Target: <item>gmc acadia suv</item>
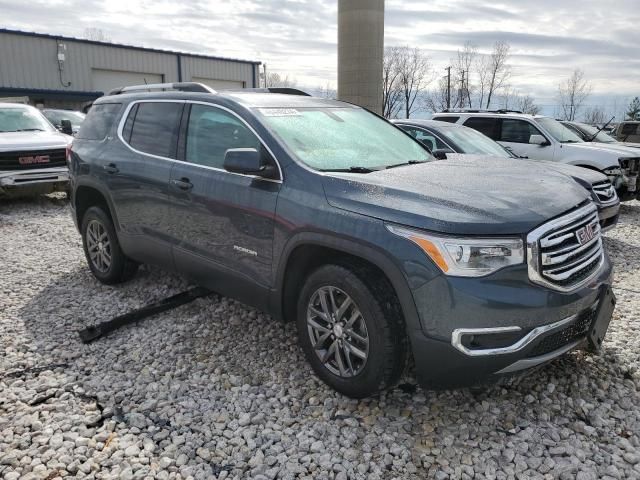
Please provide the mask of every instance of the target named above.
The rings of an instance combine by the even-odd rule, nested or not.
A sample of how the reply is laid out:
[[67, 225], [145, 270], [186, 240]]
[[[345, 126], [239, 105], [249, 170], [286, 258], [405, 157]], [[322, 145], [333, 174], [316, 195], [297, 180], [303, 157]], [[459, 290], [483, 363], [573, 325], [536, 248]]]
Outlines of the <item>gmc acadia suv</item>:
[[537, 166], [523, 170], [509, 159], [491, 169], [481, 163], [436, 161], [420, 143], [382, 118], [354, 105], [308, 96], [251, 91], [217, 93], [202, 85], [189, 83], [127, 87], [95, 101], [70, 150], [73, 217], [81, 233], [89, 267], [97, 279], [109, 285], [132, 277], [139, 263], [152, 263], [182, 274], [221, 294], [231, 296], [284, 320], [296, 321], [300, 344], [317, 375], [334, 389], [353, 397], [364, 397], [395, 384], [413, 355], [419, 381], [431, 387], [450, 387], [481, 383], [539, 365], [580, 346], [599, 346], [613, 311], [612, 268], [603, 246], [596, 209], [587, 191], [568, 177]]

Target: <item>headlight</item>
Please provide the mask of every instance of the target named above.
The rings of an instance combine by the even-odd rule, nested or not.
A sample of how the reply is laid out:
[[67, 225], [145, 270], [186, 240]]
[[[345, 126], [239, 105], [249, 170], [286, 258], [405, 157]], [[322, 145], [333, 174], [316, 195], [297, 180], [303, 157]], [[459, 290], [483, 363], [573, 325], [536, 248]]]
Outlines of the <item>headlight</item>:
[[392, 225], [387, 225], [387, 229], [393, 233], [408, 239], [420, 247], [427, 256], [447, 275], [465, 277], [477, 277], [486, 275], [508, 266], [524, 263], [524, 250], [523, 241], [518, 238], [459, 238], [439, 235]]

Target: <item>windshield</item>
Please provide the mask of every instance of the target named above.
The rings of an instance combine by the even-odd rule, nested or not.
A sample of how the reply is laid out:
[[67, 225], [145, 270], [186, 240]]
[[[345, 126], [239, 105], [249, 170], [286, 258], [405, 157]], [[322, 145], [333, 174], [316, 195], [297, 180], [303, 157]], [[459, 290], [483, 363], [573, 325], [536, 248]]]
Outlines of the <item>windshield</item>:
[[85, 117], [85, 115], [79, 112], [60, 110], [46, 110], [42, 113], [44, 113], [45, 117], [55, 125], [60, 125], [62, 120], [69, 120], [74, 127], [79, 127]]
[[0, 132], [35, 131], [52, 131], [53, 127], [49, 123], [38, 111], [30, 108], [20, 107], [4, 107], [0, 109]]
[[459, 146], [463, 153], [470, 154], [491, 155], [506, 158], [512, 158], [512, 155], [503, 147], [499, 144], [483, 134], [471, 128], [465, 127], [442, 127], [441, 132]]
[[587, 139], [593, 138], [592, 142], [611, 143], [617, 143], [615, 139], [614, 139], [603, 131], [598, 132], [598, 128], [585, 124], [579, 124], [575, 127], [580, 130], [585, 134]]
[[401, 130], [363, 109], [357, 108], [323, 108], [263, 108], [257, 109], [270, 129], [279, 137], [299, 160], [312, 168], [319, 170], [348, 170], [355, 167], [375, 170], [412, 161], [425, 161], [433, 160], [427, 150]]
[[546, 117], [536, 118], [536, 119], [553, 138], [562, 143], [583, 143], [583, 140], [574, 132], [554, 119]]

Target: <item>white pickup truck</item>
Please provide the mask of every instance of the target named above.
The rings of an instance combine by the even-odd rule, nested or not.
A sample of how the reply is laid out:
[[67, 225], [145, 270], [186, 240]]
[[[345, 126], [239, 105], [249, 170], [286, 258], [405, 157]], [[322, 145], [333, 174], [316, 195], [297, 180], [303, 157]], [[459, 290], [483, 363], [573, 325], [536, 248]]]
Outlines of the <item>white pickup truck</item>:
[[59, 132], [51, 124], [36, 108], [20, 104], [0, 103], [0, 197], [49, 193], [53, 191], [66, 189], [68, 185], [68, 170], [66, 160], [66, 152], [72, 141], [72, 137]]
[[461, 124], [475, 129], [495, 140], [518, 156], [538, 160], [549, 160], [598, 170], [605, 174], [616, 189], [621, 200], [632, 200], [638, 197], [638, 176], [640, 168], [640, 150], [628, 147], [595, 142], [585, 142], [574, 132], [553, 118], [537, 115], [533, 116], [516, 112], [502, 111], [463, 111], [438, 113], [433, 116], [433, 120], [438, 120]]

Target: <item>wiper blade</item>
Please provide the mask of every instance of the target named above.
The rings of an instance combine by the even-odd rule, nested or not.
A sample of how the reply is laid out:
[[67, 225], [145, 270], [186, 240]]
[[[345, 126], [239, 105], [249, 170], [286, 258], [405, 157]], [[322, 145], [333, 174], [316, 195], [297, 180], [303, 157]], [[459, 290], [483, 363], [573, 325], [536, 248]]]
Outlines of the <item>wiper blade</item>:
[[390, 169], [408, 165], [412, 165], [426, 163], [428, 162], [424, 160], [409, 160], [409, 161], [391, 165], [385, 167], [386, 169]]
[[368, 167], [360, 166], [352, 166], [348, 168], [326, 169], [322, 169], [319, 171], [326, 172], [337, 172], [358, 173], [371, 173], [377, 170]]
[[14, 132], [18, 132], [35, 131], [45, 131], [44, 129], [36, 128], [24, 128], [26, 129], [22, 129], [14, 130]]

